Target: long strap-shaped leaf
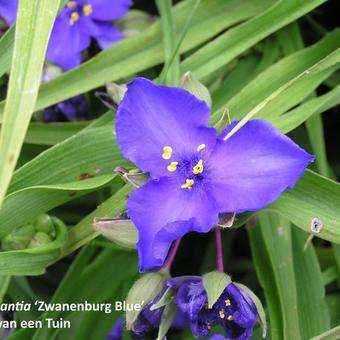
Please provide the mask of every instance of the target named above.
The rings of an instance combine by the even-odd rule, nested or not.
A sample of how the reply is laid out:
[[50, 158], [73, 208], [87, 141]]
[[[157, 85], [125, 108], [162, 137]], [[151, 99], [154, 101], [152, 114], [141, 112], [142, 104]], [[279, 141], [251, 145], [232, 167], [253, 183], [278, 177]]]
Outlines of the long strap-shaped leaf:
[[3, 200], [19, 155], [35, 104], [41, 80], [42, 71], [48, 40], [59, 6], [60, 0], [21, 0], [19, 4], [15, 37], [14, 49], [8, 93], [4, 113], [4, 119], [0, 139], [0, 207]]

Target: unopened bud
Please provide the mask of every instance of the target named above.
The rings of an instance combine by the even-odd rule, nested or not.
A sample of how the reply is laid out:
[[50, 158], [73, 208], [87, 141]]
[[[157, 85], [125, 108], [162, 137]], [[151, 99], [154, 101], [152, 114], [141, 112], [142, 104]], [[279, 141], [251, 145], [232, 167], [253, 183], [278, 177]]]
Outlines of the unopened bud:
[[1, 244], [1, 248], [6, 251], [11, 250], [19, 250], [24, 249], [27, 247], [31, 240], [35, 232], [33, 225], [27, 225], [18, 228], [14, 230], [8, 235], [2, 239]]
[[106, 218], [108, 219], [95, 219], [93, 225], [94, 229], [99, 233], [109, 240], [118, 244], [124, 247], [131, 248], [135, 248], [138, 237], [137, 231], [133, 223], [129, 219], [125, 218], [116, 218], [112, 219]]
[[154, 17], [143, 11], [139, 10], [131, 10], [121, 18], [122, 19], [117, 20], [115, 24], [125, 37], [130, 37], [138, 34], [143, 31], [147, 28], [155, 21], [155, 17]]
[[181, 79], [180, 86], [181, 87], [189, 92], [199, 99], [205, 101], [209, 107], [211, 107], [212, 101], [211, 102], [211, 97], [209, 91], [206, 86], [205, 86], [195, 78], [191, 72], [188, 72], [183, 75]]
[[52, 219], [49, 215], [45, 214], [40, 214], [33, 222], [33, 226], [34, 226], [36, 231], [38, 232], [42, 232], [51, 235], [52, 237], [54, 233], [55, 235], [55, 227]]
[[29, 244], [28, 244], [27, 248], [33, 248], [45, 245], [51, 242], [52, 242], [52, 238], [47, 234], [43, 232], [37, 232], [33, 237]]

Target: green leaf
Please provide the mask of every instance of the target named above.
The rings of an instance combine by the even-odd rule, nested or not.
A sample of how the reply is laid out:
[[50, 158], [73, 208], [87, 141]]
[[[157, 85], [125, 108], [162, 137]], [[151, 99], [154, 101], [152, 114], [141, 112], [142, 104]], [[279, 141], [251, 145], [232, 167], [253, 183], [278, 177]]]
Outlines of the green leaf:
[[[55, 79], [41, 86], [35, 110], [41, 109], [76, 95], [90, 90], [109, 82], [132, 76], [141, 71], [161, 63], [164, 59], [163, 46], [162, 47], [160, 21], [157, 22], [137, 36], [125, 39], [100, 53], [96, 56], [76, 69], [66, 73]], [[269, 0], [245, 0], [241, 2], [237, 0], [204, 0], [199, 7], [181, 47], [180, 53], [186, 52], [215, 36], [227, 28], [253, 16], [266, 8]], [[183, 27], [196, 0], [187, 0], [180, 3], [173, 8], [174, 27]], [[3, 109], [3, 103], [0, 107], [0, 122]]]
[[128, 185], [125, 185], [112, 196], [98, 207], [91, 213], [85, 217], [70, 230], [67, 241], [65, 243], [63, 248], [62, 257], [67, 255], [75, 250], [79, 248], [98, 236], [98, 233], [94, 230], [93, 225], [94, 220], [100, 217], [104, 218], [111, 217], [117, 217], [125, 208], [125, 203], [127, 195], [131, 192], [132, 187]]
[[203, 275], [203, 285], [208, 297], [208, 308], [212, 308], [212, 307], [221, 295], [227, 286], [231, 281], [230, 277], [226, 274], [221, 272], [215, 271], [211, 272], [210, 272]]
[[[229, 30], [213, 41], [205, 45], [182, 63], [182, 72], [192, 71], [197, 78], [202, 79], [210, 73], [231, 61], [235, 57], [280, 28], [302, 16], [324, 2], [326, 0], [296, 0], [294, 1], [278, 1], [266, 11], [248, 21]], [[270, 1], [267, 5], [273, 4]]]
[[287, 220], [280, 218], [277, 214], [262, 212], [259, 215], [259, 224], [249, 228], [249, 233], [252, 251], [256, 269], [260, 282], [263, 287], [268, 306], [272, 338], [303, 339], [308, 338], [325, 330], [329, 327], [329, 315], [325, 301], [325, 294], [321, 271], [313, 248], [310, 246], [308, 250], [304, 252], [303, 248], [307, 235], [296, 228], [291, 227]]
[[71, 182], [63, 184], [36, 186], [32, 186], [26, 189], [19, 190], [7, 196], [0, 212], [0, 223], [1, 227], [0, 232], [0, 238], [11, 232], [14, 229], [31, 221], [39, 214], [50, 210], [64, 203], [74, 199], [93, 190], [104, 186], [111, 182], [115, 175], [105, 175], [76, 182]]
[[30, 123], [27, 133], [25, 137], [25, 143], [31, 144], [52, 146], [65, 140], [71, 137], [80, 131], [91, 123], [90, 121], [83, 121], [79, 122], [66, 122], [44, 123]]
[[1, 38], [0, 41], [0, 77], [2, 76], [10, 69], [11, 61], [13, 53], [13, 45], [15, 29], [15, 25], [14, 27], [9, 28]]
[[48, 1], [44, 0], [35, 1], [27, 0], [22, 0], [19, 4], [16, 27], [14, 48], [11, 72], [9, 82], [7, 99], [4, 111], [3, 125], [0, 137], [0, 208], [3, 201], [23, 143], [25, 134], [28, 127], [37, 97], [42, 75], [42, 70], [49, 37], [59, 6], [59, 0]]
[[335, 340], [339, 338], [340, 336], [340, 326], [336, 326], [338, 327], [332, 328], [332, 329], [325, 332], [317, 336], [312, 338], [311, 340]]
[[340, 243], [340, 184], [307, 170], [302, 178], [298, 182], [292, 191], [286, 190], [279, 199], [268, 207], [268, 209], [276, 211], [297, 226], [311, 234], [311, 226], [313, 219], [317, 218], [323, 225], [321, 232], [316, 236], [336, 243]]
[[[165, 69], [167, 71], [162, 78], [161, 82], [172, 86], [178, 85], [179, 77], [179, 54], [175, 52], [176, 45], [176, 31], [174, 26], [171, 8], [172, 4], [172, 0], [156, 0], [157, 5], [161, 20], [160, 21], [162, 30], [163, 38], [165, 61]], [[175, 54], [172, 59], [174, 52]]]

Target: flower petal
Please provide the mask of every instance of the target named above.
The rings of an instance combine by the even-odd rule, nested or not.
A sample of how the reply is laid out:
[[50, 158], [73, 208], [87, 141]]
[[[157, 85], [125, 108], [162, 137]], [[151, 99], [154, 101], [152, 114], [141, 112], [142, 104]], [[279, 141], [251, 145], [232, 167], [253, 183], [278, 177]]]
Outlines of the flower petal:
[[2, 18], [5, 20], [8, 25], [12, 25], [15, 22], [16, 18], [18, 3], [18, 1], [16, 0], [0, 0], [0, 18]]
[[84, 33], [80, 30], [79, 21], [72, 25], [69, 24], [69, 18], [67, 14], [61, 13], [57, 18], [52, 31], [47, 51], [47, 59], [52, 62], [62, 67], [65, 71], [74, 68], [80, 64], [80, 53], [90, 45], [90, 36]]
[[118, 19], [124, 15], [132, 5], [133, 1], [131, 0], [91, 0], [90, 3], [92, 8], [92, 12], [90, 15], [91, 18], [98, 20], [106, 21], [110, 21]]
[[115, 27], [110, 23], [102, 23], [98, 21], [99, 22], [95, 22], [95, 23], [97, 27], [98, 31], [96, 35], [94, 35], [99, 45], [102, 49], [105, 49], [109, 47], [120, 40], [123, 39], [123, 34]]
[[[281, 133], [270, 123], [260, 120], [251, 120], [230, 138], [226, 141], [219, 140], [209, 161], [209, 183], [207, 189], [215, 199], [221, 212], [235, 212], [252, 211], [262, 208], [277, 199], [284, 190], [292, 188], [303, 173], [306, 167], [314, 160], [314, 156], [309, 154], [297, 145], [289, 138]], [[221, 135], [225, 136], [237, 122], [233, 122]]]
[[193, 188], [192, 190], [184, 189], [180, 189], [180, 184], [176, 178], [162, 178], [158, 181], [150, 180], [142, 187], [134, 191], [127, 201], [128, 214], [138, 229], [139, 235], [139, 240], [137, 244], [139, 255], [139, 263], [141, 271], [152, 270], [156, 270], [162, 267], [172, 242], [190, 231], [208, 232], [211, 228], [218, 220], [218, 213], [212, 200], [201, 190]]
[[[191, 154], [196, 151], [199, 144], [206, 144], [208, 149], [216, 144], [215, 129], [206, 127], [209, 119], [209, 109], [207, 105], [186, 91], [178, 88], [156, 85], [144, 78], [136, 78], [132, 83], [128, 85], [128, 89], [118, 109], [116, 123], [116, 132], [119, 146], [124, 156], [133, 162], [144, 171], [151, 172], [152, 176], [157, 177], [165, 175], [167, 165], [172, 161], [176, 161], [176, 155]], [[172, 159], [163, 159], [162, 155], [164, 146], [170, 146], [174, 153]]]

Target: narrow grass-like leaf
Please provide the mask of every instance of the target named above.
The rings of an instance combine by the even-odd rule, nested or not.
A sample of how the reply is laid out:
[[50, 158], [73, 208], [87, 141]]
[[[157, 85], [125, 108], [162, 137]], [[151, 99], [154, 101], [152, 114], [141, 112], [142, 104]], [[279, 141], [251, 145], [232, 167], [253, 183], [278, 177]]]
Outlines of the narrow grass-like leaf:
[[[109, 82], [132, 76], [136, 73], [161, 63], [165, 59], [161, 39], [160, 23], [158, 21], [149, 28], [135, 37], [127, 38], [107, 49], [79, 67], [43, 85], [40, 90], [35, 110], [44, 108], [68, 98], [95, 88]], [[268, 1], [273, 4], [274, 0], [245, 0], [241, 2], [237, 0], [203, 0], [199, 6], [181, 47], [180, 53], [188, 51], [208, 40], [227, 28], [253, 16], [263, 11], [268, 5]], [[180, 3], [173, 8], [174, 27], [183, 27], [196, 0], [187, 0]], [[4, 102], [0, 106], [0, 122], [3, 109]]]
[[238, 55], [257, 43], [272, 33], [291, 22], [302, 16], [324, 2], [325, 0], [296, 0], [292, 1], [278, 1], [265, 12], [250, 20], [228, 31], [210, 43], [207, 44], [183, 62], [182, 67], [182, 72], [191, 71], [199, 78], [203, 78], [215, 70], [228, 63]]
[[0, 208], [3, 201], [23, 143], [25, 134], [29, 124], [34, 107], [40, 85], [43, 65], [49, 36], [59, 7], [60, 1], [56, 0], [49, 1], [45, 0], [34, 1], [28, 0], [21, 0], [19, 4], [16, 27], [14, 48], [12, 66], [6, 105], [4, 112], [4, 120], [0, 137]]
[[311, 233], [312, 220], [316, 218], [323, 224], [323, 228], [316, 236], [336, 243], [340, 243], [340, 184], [307, 170], [304, 175], [295, 186], [293, 190], [284, 192], [281, 198], [268, 207], [268, 209], [273, 209], [289, 220], [294, 224], [309, 233]]

